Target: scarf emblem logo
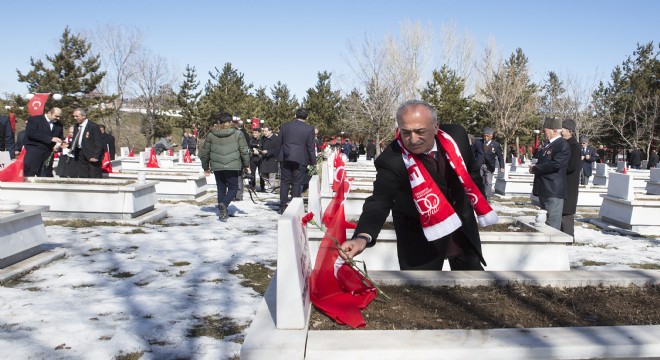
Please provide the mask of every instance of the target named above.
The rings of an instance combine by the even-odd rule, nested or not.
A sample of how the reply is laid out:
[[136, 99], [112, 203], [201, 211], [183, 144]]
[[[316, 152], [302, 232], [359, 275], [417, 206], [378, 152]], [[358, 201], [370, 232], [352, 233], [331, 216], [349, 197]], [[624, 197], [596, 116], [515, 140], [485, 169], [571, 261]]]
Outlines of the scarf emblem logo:
[[422, 221], [422, 225], [429, 223], [432, 215], [438, 212], [439, 208], [440, 200], [438, 196], [433, 193], [429, 193], [424, 196], [416, 199], [416, 206], [420, 215], [420, 220]]

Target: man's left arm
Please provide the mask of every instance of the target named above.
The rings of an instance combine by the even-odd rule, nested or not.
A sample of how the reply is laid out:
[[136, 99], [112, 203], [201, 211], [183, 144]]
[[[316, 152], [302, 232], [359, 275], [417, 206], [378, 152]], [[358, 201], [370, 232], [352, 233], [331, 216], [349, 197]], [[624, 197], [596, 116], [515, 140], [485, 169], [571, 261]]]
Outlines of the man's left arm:
[[314, 146], [314, 131], [313, 127], [312, 127], [307, 136], [306, 145], [308, 153], [309, 159], [309, 164], [311, 165], [315, 165], [316, 163], [316, 156]]
[[504, 171], [505, 163], [504, 161], [502, 148], [500, 144], [498, 143], [496, 147], [496, 154], [499, 164], [500, 171], [502, 172]]
[[101, 160], [104, 152], [103, 145], [102, 134], [97, 124], [94, 124], [94, 126], [90, 126], [91, 137], [93, 141], [93, 146], [92, 151], [93, 157], [90, 157], [90, 161], [95, 162]]
[[14, 139], [14, 135], [13, 131], [11, 127], [11, 123], [7, 117], [4, 127], [5, 147], [5, 148], [10, 154], [10, 158], [14, 158], [15, 157], [14, 150], [15, 146]]
[[568, 167], [568, 163], [570, 158], [570, 147], [566, 141], [562, 141], [564, 142], [557, 144], [557, 146], [553, 148], [553, 154], [550, 160], [546, 163], [540, 165], [536, 165], [529, 169], [535, 174], [544, 174], [556, 172], [563, 167]]

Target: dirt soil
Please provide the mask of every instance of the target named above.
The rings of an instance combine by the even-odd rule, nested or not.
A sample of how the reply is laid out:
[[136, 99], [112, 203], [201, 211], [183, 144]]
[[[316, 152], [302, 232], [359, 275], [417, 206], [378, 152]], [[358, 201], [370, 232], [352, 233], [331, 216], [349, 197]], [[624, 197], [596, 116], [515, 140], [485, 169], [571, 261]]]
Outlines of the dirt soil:
[[[366, 323], [365, 330], [462, 329], [529, 328], [546, 327], [606, 326], [623, 325], [660, 325], [660, 285], [641, 287], [595, 287], [561, 288], [530, 286], [514, 284], [505, 286], [455, 287], [382, 286], [383, 291], [390, 296], [390, 300], [375, 299], [363, 312]], [[310, 330], [345, 330], [351, 327], [338, 324], [314, 308], [311, 315]]]

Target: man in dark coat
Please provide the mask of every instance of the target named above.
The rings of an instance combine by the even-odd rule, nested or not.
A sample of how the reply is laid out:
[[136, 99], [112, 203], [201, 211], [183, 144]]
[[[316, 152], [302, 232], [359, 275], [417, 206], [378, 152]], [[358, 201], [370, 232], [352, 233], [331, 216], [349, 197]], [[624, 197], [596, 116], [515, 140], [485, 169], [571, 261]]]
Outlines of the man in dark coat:
[[548, 140], [539, 153], [538, 162], [529, 168], [529, 172], [534, 174], [533, 194], [539, 198], [541, 209], [547, 210], [547, 217], [546, 224], [559, 230], [561, 227], [561, 222], [564, 200], [566, 196], [566, 172], [570, 156], [570, 147], [567, 141], [561, 137], [562, 124], [561, 120], [554, 118], [545, 118], [543, 126], [544, 137]]
[[475, 146], [480, 146], [483, 150], [483, 162], [480, 161], [482, 181], [484, 184], [486, 192], [485, 195], [489, 202], [493, 192], [493, 184], [492, 179], [497, 165], [499, 164], [499, 171], [504, 173], [504, 167], [505, 165], [501, 146], [497, 141], [493, 140], [494, 129], [488, 127], [483, 130], [483, 138], [475, 141]]
[[106, 128], [104, 124], [99, 124], [99, 128], [102, 134], [102, 139], [104, 152], [104, 154], [106, 150], [109, 154], [111, 160], [115, 160], [116, 153], [115, 140], [114, 136], [106, 132]]
[[570, 156], [566, 173], [566, 196], [564, 200], [560, 230], [565, 233], [574, 236], [574, 223], [579, 190], [580, 177], [581, 171], [581, 152], [580, 145], [574, 136], [576, 125], [575, 121], [571, 119], [565, 119], [562, 123], [562, 137], [568, 142], [570, 149]]
[[656, 167], [659, 161], [659, 156], [656, 150], [651, 150], [649, 157], [649, 159], [647, 165], [647, 169], [650, 169]]
[[288, 204], [289, 189], [293, 197], [301, 197], [304, 178], [308, 165], [313, 165], [317, 162], [314, 147], [314, 127], [305, 123], [308, 116], [308, 112], [306, 108], [301, 108], [296, 111], [296, 119], [282, 125], [280, 133], [277, 139], [278, 147], [278, 152], [277, 159], [280, 163], [281, 168], [280, 203], [280, 213], [282, 213]]
[[636, 147], [630, 152], [629, 157], [630, 159], [629, 164], [631, 168], [635, 169], [639, 169], [641, 168], [641, 164], [644, 157], [644, 155], [639, 147]]
[[[418, 100], [412, 100], [404, 103], [399, 107], [396, 116], [402, 142], [410, 152], [420, 155], [429, 154], [436, 148], [438, 157], [420, 156], [422, 164], [453, 208], [463, 224], [452, 233], [439, 239], [427, 239], [424, 234], [419, 212], [413, 197], [410, 178], [402, 157], [402, 150], [396, 140], [390, 143], [375, 161], [377, 172], [373, 193], [364, 203], [363, 210], [354, 233], [358, 235], [342, 244], [342, 248], [350, 258], [375, 244], [384, 223], [391, 210], [397, 239], [397, 247], [400, 270], [441, 270], [445, 259], [449, 257], [449, 263], [452, 270], [483, 270], [481, 263], [485, 264], [482, 254], [479, 233], [473, 208], [455, 172], [444, 156], [442, 146], [437, 140], [438, 123], [436, 110], [428, 103]], [[484, 190], [478, 166], [473, 156], [465, 129], [459, 125], [443, 124], [438, 127], [453, 138], [464, 161], [468, 173], [482, 194]]]
[[101, 178], [102, 174], [101, 165], [104, 152], [101, 132], [99, 126], [95, 123], [87, 119], [87, 112], [83, 109], [79, 108], [73, 111], [73, 116], [79, 126], [74, 126], [74, 139], [71, 145], [74, 156], [78, 165], [78, 177], [83, 178]]
[[0, 115], [0, 151], [8, 151], [11, 159], [15, 158], [15, 153], [14, 132], [9, 117], [7, 116]]
[[[273, 189], [278, 187], [276, 176], [278, 172], [278, 163], [276, 158], [277, 150], [277, 136], [272, 132], [272, 127], [268, 125], [264, 125], [262, 128], [263, 139], [261, 151], [261, 161], [259, 165], [260, 181], [261, 190], [262, 192], [268, 189]], [[268, 186], [266, 186], [266, 180], [268, 180]]]
[[[24, 162], [24, 177], [39, 176], [44, 176], [45, 173], [43, 169], [45, 163], [58, 143], [61, 144], [63, 135], [61, 124], [58, 126], [54, 125], [59, 122], [58, 120], [61, 116], [61, 109], [57, 108], [52, 108], [46, 114], [29, 117], [27, 123], [25, 133], [25, 142], [24, 146], [26, 150]], [[51, 161], [51, 175], [52, 177], [52, 159]]]
[[593, 163], [598, 161], [598, 156], [594, 147], [589, 144], [589, 137], [582, 135], [584, 136], [580, 136], [581, 150], [581, 159], [582, 163], [581, 167], [582, 171], [580, 184], [584, 185], [588, 185], [590, 176], [592, 175]]
[[375, 158], [376, 152], [376, 145], [373, 139], [369, 139], [366, 148], [366, 159], [368, 160], [372, 160]]

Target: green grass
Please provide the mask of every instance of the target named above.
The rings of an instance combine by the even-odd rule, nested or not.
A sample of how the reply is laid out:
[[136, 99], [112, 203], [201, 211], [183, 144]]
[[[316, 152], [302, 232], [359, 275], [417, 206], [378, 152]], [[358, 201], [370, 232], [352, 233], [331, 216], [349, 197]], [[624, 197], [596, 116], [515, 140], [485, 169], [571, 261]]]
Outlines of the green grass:
[[639, 263], [635, 264], [629, 264], [629, 266], [630, 266], [637, 269], [652, 270], [659, 270], [660, 268], [660, 264], [652, 263]]
[[601, 266], [606, 265], [609, 263], [596, 261], [587, 260], [583, 260], [582, 263], [583, 266]]

